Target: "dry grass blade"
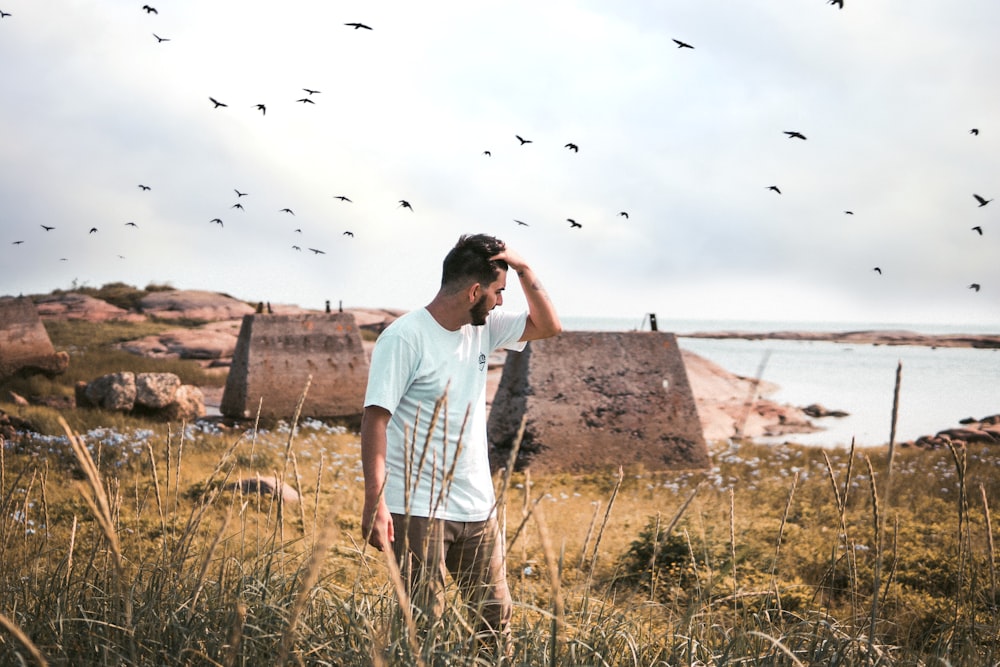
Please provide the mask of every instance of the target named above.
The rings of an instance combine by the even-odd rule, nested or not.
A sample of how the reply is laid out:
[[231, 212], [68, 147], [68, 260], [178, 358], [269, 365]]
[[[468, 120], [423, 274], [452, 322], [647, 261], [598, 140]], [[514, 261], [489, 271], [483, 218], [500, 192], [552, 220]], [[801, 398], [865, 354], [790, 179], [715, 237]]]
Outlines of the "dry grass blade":
[[792, 485], [789, 491], [776, 540], [773, 560], [771, 570], [771, 579], [772, 591], [778, 601], [779, 608], [780, 610], [780, 596], [777, 584], [777, 568], [783, 536], [799, 477], [797, 471], [792, 478]]
[[985, 486], [982, 482], [979, 484], [984, 510], [986, 529], [990, 575], [990, 581], [991, 591], [990, 602], [995, 604], [997, 593], [996, 568], [994, 542], [991, 517], [990, 509]]
[[870, 481], [874, 533], [875, 555], [875, 561], [872, 603], [869, 633], [869, 647], [871, 650], [874, 646], [877, 622], [878, 618], [880, 581], [882, 562], [881, 533], [881, 512], [875, 476], [870, 458], [866, 456], [865, 460]]
[[552, 634], [550, 646], [550, 664], [555, 665], [559, 647], [562, 642], [565, 625], [565, 614], [561, 583], [560, 568], [552, 543], [550, 534], [544, 518], [543, 506], [537, 506], [534, 513], [536, 523], [538, 527], [549, 576], [550, 585], [552, 590], [553, 619], [552, 626]]
[[333, 522], [327, 522], [324, 526], [322, 533], [315, 548], [311, 552], [305, 568], [305, 575], [302, 580], [299, 591], [290, 611], [286, 628], [282, 636], [277, 659], [274, 664], [279, 665], [285, 664], [286, 659], [293, 646], [296, 636], [299, 619], [318, 580], [326, 554], [333, 541], [335, 533]]
[[805, 667], [805, 664], [789, 649], [779, 640], [764, 633], [758, 631], [752, 630], [748, 634], [759, 637], [766, 640], [772, 644], [772, 646], [779, 650], [789, 658], [790, 658], [797, 667]]
[[[400, 611], [402, 613], [407, 633], [407, 639], [418, 667], [424, 667], [425, 663], [420, 653], [420, 647], [418, 642], [416, 625], [412, 611], [411, 602], [398, 565], [395, 556], [391, 550], [383, 551], [386, 564], [389, 571], [390, 580], [396, 593]], [[380, 651], [379, 647], [375, 646], [372, 651]]]
[[36, 665], [40, 667], [47, 667], [48, 662], [41, 652], [26, 634], [4, 614], [0, 613], [0, 625], [22, 645]]
[[205, 584], [207, 573], [215, 552], [223, 536], [229, 525], [232, 515], [232, 507], [221, 526], [203, 559], [201, 569], [192, 594], [190, 605], [188, 611], [188, 621], [190, 622], [194, 614], [197, 607], [197, 603]]

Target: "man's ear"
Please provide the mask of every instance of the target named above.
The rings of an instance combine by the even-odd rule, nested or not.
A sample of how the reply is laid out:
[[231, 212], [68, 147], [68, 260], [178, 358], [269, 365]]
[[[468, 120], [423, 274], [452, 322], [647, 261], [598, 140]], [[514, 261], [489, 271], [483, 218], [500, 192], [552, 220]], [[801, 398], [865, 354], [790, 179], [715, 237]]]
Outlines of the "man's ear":
[[474, 303], [478, 300], [482, 288], [478, 281], [474, 281], [467, 289], [466, 293], [470, 303]]

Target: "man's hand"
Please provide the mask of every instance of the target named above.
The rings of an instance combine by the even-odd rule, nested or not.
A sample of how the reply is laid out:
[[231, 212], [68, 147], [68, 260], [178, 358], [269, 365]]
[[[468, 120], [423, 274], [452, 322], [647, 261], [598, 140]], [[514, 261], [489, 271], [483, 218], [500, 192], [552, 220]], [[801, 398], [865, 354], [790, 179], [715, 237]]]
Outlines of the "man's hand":
[[501, 260], [506, 262], [509, 268], [513, 270], [520, 275], [528, 266], [525, 260], [516, 252], [508, 248], [490, 258], [490, 261], [494, 261]]
[[379, 497], [376, 501], [370, 502], [366, 499], [363, 512], [362, 523], [363, 534], [371, 545], [377, 549], [384, 551], [391, 551], [394, 538], [394, 528], [391, 515], [383, 499]]

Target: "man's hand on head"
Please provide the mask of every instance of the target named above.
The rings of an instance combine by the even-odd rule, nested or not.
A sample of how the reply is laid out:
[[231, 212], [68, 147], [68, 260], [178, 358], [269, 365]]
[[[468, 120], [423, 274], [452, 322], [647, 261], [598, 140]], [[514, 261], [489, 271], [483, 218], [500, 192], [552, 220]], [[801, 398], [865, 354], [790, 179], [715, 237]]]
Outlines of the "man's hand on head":
[[500, 260], [506, 262], [509, 268], [520, 274], [528, 266], [525, 260], [517, 253], [509, 248], [507, 248], [489, 259], [492, 261]]

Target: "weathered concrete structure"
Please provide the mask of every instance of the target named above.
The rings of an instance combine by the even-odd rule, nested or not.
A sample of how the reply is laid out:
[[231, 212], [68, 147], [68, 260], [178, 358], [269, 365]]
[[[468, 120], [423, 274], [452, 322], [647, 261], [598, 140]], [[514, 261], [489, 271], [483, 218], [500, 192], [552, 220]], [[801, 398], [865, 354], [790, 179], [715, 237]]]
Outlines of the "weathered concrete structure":
[[40, 372], [52, 375], [65, 372], [69, 362], [69, 355], [65, 352], [56, 352], [40, 319], [34, 303], [26, 297], [2, 297], [0, 301], [0, 378], [14, 375], [20, 372]]
[[711, 463], [681, 354], [673, 334], [664, 332], [567, 332], [553, 338], [530, 342], [523, 353], [509, 352], [491, 410], [488, 427], [493, 465], [505, 465], [523, 417], [526, 425], [516, 465], [520, 469], [530, 467], [533, 471], [581, 473], [620, 466], [650, 470], [706, 468]]
[[289, 315], [253, 314], [244, 316], [220, 406], [222, 415], [237, 418], [255, 417], [259, 404], [263, 417], [291, 419], [308, 377], [312, 378], [301, 415], [316, 417], [356, 417], [362, 413], [369, 365], [353, 315], [346, 313], [302, 313]]

